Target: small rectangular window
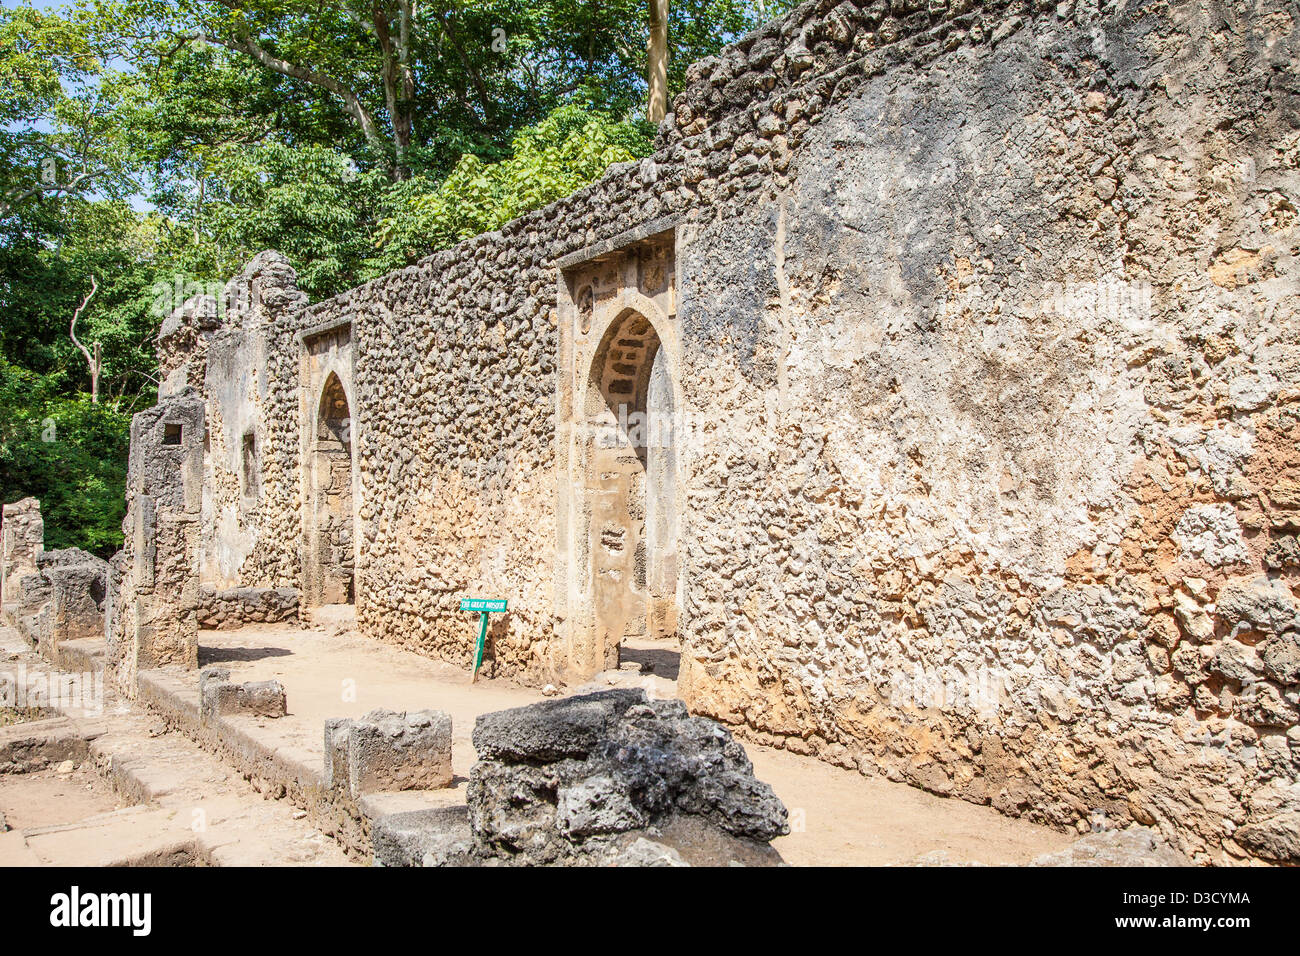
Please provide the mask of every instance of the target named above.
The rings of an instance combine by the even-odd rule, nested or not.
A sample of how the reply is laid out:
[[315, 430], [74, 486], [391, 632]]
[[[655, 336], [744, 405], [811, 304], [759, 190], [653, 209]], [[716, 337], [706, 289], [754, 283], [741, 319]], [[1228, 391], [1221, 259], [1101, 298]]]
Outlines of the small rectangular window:
[[247, 497], [256, 497], [259, 489], [260, 470], [257, 459], [255, 432], [250, 431], [243, 436], [242, 447], [242, 492]]
[[182, 443], [183, 431], [183, 426], [179, 423], [166, 423], [164, 429], [162, 444], [172, 446], [180, 445]]

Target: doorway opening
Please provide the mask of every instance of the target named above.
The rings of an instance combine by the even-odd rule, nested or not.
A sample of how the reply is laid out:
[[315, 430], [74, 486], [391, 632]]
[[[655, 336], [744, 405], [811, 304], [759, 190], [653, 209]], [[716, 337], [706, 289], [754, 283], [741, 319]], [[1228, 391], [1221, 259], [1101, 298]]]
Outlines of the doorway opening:
[[613, 320], [593, 355], [583, 413], [591, 440], [586, 476], [588, 580], [596, 637], [604, 669], [617, 669], [624, 660], [651, 666], [662, 676], [675, 680], [678, 647], [676, 459], [673, 434], [674, 390], [667, 356], [654, 325], [643, 314], [630, 310]]
[[310, 466], [304, 571], [308, 603], [312, 606], [355, 603], [354, 519], [353, 514], [353, 449], [350, 405], [342, 383], [337, 374], [330, 371], [317, 403], [314, 426], [309, 442]]

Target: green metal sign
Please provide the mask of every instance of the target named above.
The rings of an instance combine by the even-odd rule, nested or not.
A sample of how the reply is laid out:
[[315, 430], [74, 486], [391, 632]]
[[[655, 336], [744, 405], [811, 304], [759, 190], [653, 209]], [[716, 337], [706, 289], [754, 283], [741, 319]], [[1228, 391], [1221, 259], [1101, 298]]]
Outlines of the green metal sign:
[[492, 612], [504, 612], [507, 608], [507, 599], [461, 598], [460, 603], [460, 611], [476, 611], [480, 613], [480, 628], [476, 646], [472, 682], [476, 681], [478, 672], [481, 666], [484, 653], [488, 623], [488, 615]]
[[507, 599], [461, 598], [460, 603], [460, 610], [465, 611], [494, 612], [501, 612], [507, 610]]

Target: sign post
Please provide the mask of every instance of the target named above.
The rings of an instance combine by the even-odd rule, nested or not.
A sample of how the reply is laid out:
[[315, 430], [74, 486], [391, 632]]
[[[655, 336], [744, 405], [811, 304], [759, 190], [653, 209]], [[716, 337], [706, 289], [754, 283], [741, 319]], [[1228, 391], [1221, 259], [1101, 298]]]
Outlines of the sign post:
[[476, 682], [478, 672], [481, 666], [484, 654], [489, 612], [504, 612], [507, 608], [507, 599], [461, 598], [460, 603], [460, 611], [476, 611], [480, 613], [480, 628], [476, 646], [471, 683]]

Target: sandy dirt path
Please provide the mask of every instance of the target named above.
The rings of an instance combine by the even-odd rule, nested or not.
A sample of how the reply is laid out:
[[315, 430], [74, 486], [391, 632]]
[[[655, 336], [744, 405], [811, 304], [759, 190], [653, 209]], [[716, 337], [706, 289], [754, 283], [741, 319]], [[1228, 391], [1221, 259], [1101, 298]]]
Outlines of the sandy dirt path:
[[[471, 685], [466, 670], [357, 636], [341, 624], [308, 629], [279, 625], [252, 626], [233, 631], [201, 632], [201, 663], [230, 667], [234, 681], [278, 679], [286, 686], [289, 717], [259, 722], [255, 732], [311, 762], [323, 760], [322, 726], [326, 718], [358, 716], [374, 708], [446, 710], [453, 718], [455, 788], [443, 795], [447, 802], [463, 802], [466, 779], [476, 758], [470, 737], [477, 714], [543, 700], [541, 692], [502, 680], [483, 680]], [[758, 777], [770, 784], [804, 827], [773, 844], [794, 865], [900, 865], [927, 854], [949, 862], [1024, 863], [1040, 854], [1060, 850], [1078, 837], [1003, 816], [992, 809], [933, 795], [904, 784], [863, 776], [810, 758], [746, 743]]]

